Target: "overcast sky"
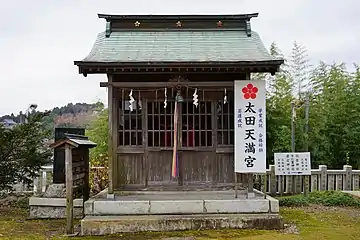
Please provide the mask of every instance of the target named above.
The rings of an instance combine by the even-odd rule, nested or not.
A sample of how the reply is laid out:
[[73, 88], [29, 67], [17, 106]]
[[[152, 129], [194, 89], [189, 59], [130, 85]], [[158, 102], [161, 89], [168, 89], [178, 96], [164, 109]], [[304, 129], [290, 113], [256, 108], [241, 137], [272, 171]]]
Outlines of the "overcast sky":
[[34, 103], [39, 104], [39, 110], [50, 109], [56, 106], [63, 106], [70, 102], [86, 102], [90, 103], [99, 100], [106, 102], [106, 90], [99, 87], [99, 81], [106, 81], [105, 75], [91, 75], [86, 78], [78, 74], [78, 70], [73, 64], [73, 60], [81, 60], [89, 53], [98, 32], [105, 31], [105, 20], [97, 18], [97, 13], [140, 14], [234, 14], [259, 12], [259, 17], [252, 20], [252, 29], [258, 32], [267, 48], [274, 40], [286, 55], [290, 54], [292, 45], [295, 40], [305, 46], [312, 61], [317, 62], [321, 60], [328, 62], [345, 62], [350, 65], [354, 62], [360, 63], [360, 0], [240, 0], [183, 0], [179, 1], [159, 0], [103, 0], [99, 1], [81, 0], [63, 0], [59, 1], [39, 0], [1, 0], [0, 30], [0, 66], [1, 71], [0, 92], [0, 115], [25, 111], [29, 104]]

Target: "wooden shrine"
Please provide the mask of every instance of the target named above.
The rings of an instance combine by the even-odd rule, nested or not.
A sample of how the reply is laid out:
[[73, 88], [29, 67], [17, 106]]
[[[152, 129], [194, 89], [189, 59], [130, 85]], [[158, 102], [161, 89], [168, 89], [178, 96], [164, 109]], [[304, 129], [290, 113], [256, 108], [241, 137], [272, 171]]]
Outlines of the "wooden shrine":
[[99, 86], [108, 88], [109, 134], [109, 184], [108, 193], [112, 194], [116, 189], [152, 189], [173, 190], [233, 188], [235, 183], [246, 184], [247, 180], [244, 174], [238, 175], [234, 173], [234, 90], [234, 80], [249, 80], [252, 73], [261, 72], [275, 74], [284, 60], [275, 58], [269, 54], [257, 33], [252, 30], [250, 20], [259, 14], [219, 15], [111, 15], [99, 14], [99, 18], [106, 19], [106, 30], [99, 34], [89, 55], [81, 61], [74, 61], [80, 73], [86, 76], [90, 74], [107, 74], [107, 82], [102, 82]]

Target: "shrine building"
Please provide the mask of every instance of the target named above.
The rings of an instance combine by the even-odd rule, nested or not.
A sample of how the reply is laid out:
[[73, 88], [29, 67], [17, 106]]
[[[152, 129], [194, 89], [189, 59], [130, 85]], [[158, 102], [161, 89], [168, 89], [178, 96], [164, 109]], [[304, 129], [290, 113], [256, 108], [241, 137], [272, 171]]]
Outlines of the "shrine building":
[[108, 88], [109, 134], [109, 183], [108, 194], [112, 194], [117, 190], [167, 190], [232, 189], [235, 183], [246, 184], [247, 180], [245, 174], [237, 175], [234, 171], [234, 102], [234, 80], [250, 80], [251, 73], [266, 73], [275, 74], [284, 61], [269, 54], [257, 32], [251, 29], [251, 19], [259, 15], [255, 13], [236, 15], [116, 15], [98, 14], [99, 18], [105, 19], [106, 23], [105, 31], [99, 33], [90, 52], [83, 60], [75, 62], [80, 74], [107, 74], [107, 82], [101, 82], [99, 86]]

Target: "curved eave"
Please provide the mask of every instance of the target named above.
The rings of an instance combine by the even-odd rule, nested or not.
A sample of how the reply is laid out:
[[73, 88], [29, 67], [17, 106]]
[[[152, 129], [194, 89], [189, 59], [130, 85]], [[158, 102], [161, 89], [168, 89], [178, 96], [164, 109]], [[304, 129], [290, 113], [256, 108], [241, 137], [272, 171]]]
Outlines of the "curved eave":
[[79, 73], [85, 76], [88, 74], [104, 74], [145, 73], [155, 73], [178, 72], [196, 72], [200, 73], [205, 71], [207, 72], [220, 73], [243, 72], [267, 72], [273, 74], [279, 71], [280, 65], [284, 63], [284, 60], [280, 59], [279, 60], [261, 61], [242, 61], [220, 62], [213, 61], [211, 62], [95, 62], [75, 61], [74, 64], [79, 67]]

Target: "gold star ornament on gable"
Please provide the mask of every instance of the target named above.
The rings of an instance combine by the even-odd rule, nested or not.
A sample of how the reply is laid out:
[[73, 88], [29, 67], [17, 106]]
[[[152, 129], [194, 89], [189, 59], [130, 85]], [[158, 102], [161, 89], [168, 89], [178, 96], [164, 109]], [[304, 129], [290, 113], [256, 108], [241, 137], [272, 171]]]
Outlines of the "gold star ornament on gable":
[[182, 23], [179, 21], [177, 21], [176, 26], [178, 27], [182, 27]]
[[135, 27], [140, 27], [140, 22], [138, 21], [137, 20], [134, 24]]

